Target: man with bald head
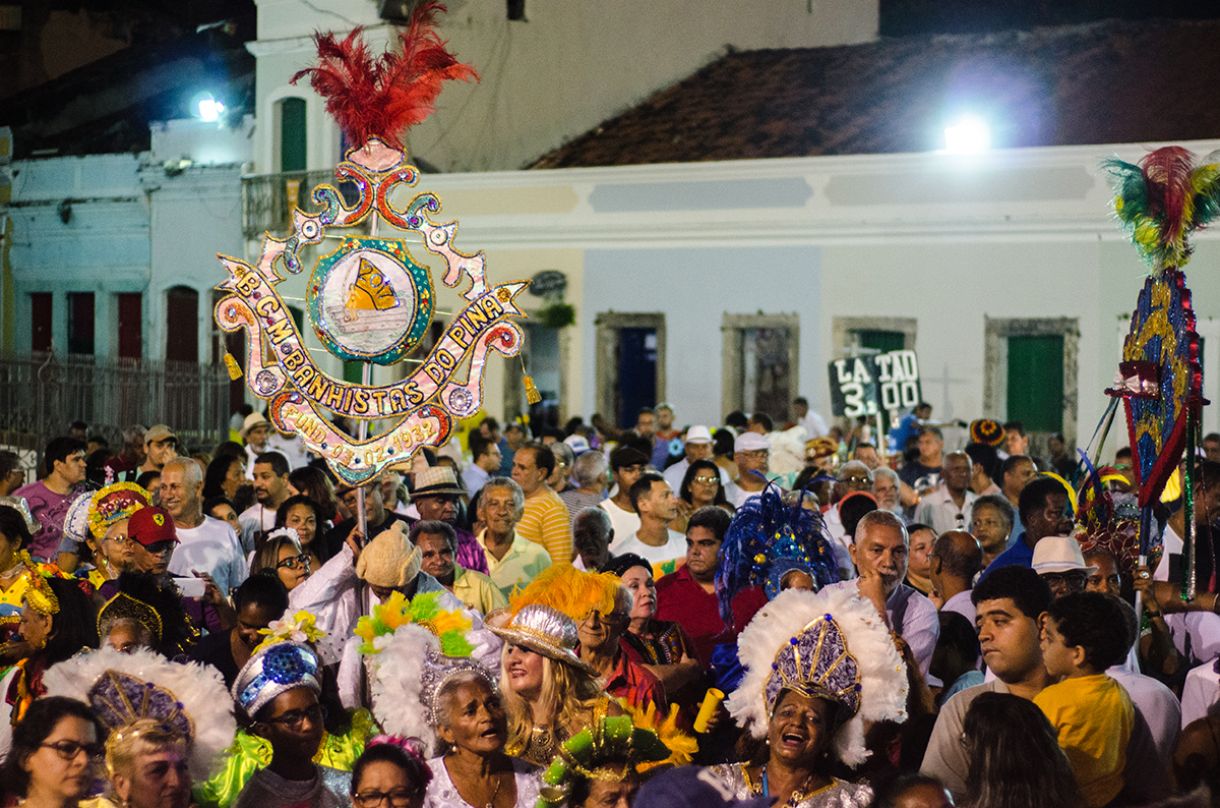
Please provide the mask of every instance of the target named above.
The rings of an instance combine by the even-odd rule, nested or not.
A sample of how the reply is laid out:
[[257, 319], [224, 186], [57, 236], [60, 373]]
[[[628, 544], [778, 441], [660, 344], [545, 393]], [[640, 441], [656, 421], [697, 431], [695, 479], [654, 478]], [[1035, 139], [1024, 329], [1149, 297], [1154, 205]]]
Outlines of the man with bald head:
[[942, 481], [939, 487], [923, 497], [915, 512], [914, 521], [930, 525], [938, 535], [951, 530], [967, 530], [970, 524], [972, 507], [977, 495], [971, 490], [972, 462], [965, 452], [955, 451], [944, 457], [941, 473]]
[[944, 533], [935, 541], [931, 555], [930, 577], [933, 585], [934, 599], [942, 612], [955, 612], [967, 618], [972, 626], [975, 622], [976, 611], [971, 599], [972, 582], [982, 566], [982, 550], [977, 540], [967, 531], [953, 530]]

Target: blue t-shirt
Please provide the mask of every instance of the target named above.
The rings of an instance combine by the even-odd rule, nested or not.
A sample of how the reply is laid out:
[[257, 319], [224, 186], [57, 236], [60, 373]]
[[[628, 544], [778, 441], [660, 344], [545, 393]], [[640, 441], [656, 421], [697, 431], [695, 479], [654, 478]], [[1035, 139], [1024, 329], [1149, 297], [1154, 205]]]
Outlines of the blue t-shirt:
[[980, 582], [994, 570], [1002, 567], [1013, 566], [1020, 566], [1032, 569], [1033, 549], [1025, 542], [1025, 535], [1023, 531], [1018, 537], [1015, 543], [992, 561], [979, 578]]

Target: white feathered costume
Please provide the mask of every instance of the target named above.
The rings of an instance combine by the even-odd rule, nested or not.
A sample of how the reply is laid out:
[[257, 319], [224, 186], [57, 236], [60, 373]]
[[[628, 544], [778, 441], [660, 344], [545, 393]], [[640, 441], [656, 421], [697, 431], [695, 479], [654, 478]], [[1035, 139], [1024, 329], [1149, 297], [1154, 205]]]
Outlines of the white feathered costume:
[[855, 768], [869, 757], [864, 741], [864, 722], [905, 721], [908, 686], [905, 663], [896, 648], [888, 628], [871, 603], [859, 595], [855, 587], [830, 588], [817, 593], [795, 590], [784, 591], [759, 611], [738, 638], [738, 656], [746, 671], [740, 686], [725, 704], [739, 725], [758, 738], [765, 737], [776, 699], [783, 689], [793, 689], [835, 701], [844, 706], [852, 716], [835, 732], [834, 748], [840, 761]]
[[[234, 739], [236, 724], [232, 711], [232, 699], [217, 669], [198, 663], [176, 663], [146, 649], [126, 654], [105, 646], [98, 650], [79, 654], [47, 669], [43, 681], [49, 695], [88, 700], [111, 733], [141, 719], [153, 719], [173, 727], [185, 727], [192, 776], [198, 781], [206, 780]], [[155, 697], [142, 689], [138, 700], [129, 698], [138, 686], [154, 685]]]

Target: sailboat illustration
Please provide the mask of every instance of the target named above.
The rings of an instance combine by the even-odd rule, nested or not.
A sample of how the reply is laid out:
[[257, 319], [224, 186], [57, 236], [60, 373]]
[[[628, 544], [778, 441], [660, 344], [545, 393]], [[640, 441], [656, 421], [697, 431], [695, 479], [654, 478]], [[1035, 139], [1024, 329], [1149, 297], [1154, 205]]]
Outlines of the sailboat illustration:
[[349, 333], [394, 330], [402, 329], [408, 325], [412, 312], [401, 300], [384, 272], [365, 257], [361, 256], [356, 276], [342, 304], [337, 303], [327, 307], [327, 313]]

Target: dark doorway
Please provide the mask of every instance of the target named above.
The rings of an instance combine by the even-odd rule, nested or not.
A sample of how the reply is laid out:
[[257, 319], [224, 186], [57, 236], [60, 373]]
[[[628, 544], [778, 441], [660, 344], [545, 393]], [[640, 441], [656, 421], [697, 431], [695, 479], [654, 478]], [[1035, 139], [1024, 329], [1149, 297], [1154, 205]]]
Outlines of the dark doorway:
[[618, 381], [615, 411], [616, 422], [622, 427], [631, 427], [636, 423], [638, 411], [645, 407], [651, 407], [657, 403], [657, 377], [658, 345], [656, 328], [628, 327], [618, 329], [618, 342], [616, 354], [616, 366]]
[[90, 292], [68, 293], [69, 315], [68, 352], [72, 354], [85, 355], [93, 355], [95, 350], [94, 329], [94, 294]]
[[53, 297], [51, 293], [31, 293], [31, 350], [36, 353], [51, 352], [53, 347]]
[[167, 361], [197, 363], [199, 354], [198, 332], [199, 314], [198, 292], [186, 287], [173, 287], [166, 292], [166, 346], [165, 357]]
[[142, 329], [142, 293], [121, 293], [117, 296], [118, 326], [117, 338], [118, 354], [119, 358], [141, 359], [142, 355], [143, 338]]

